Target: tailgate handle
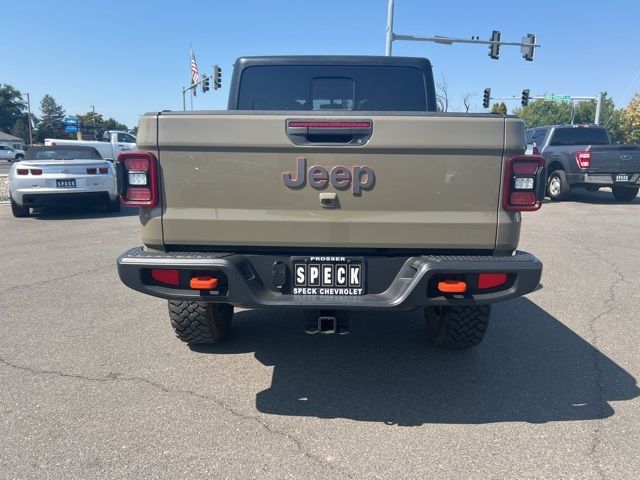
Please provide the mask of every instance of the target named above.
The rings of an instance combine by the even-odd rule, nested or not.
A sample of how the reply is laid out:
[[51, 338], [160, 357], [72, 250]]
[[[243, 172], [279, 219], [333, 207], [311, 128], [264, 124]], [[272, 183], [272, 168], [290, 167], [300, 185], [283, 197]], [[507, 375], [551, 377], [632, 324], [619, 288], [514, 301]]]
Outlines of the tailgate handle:
[[361, 146], [367, 143], [373, 132], [373, 122], [370, 120], [352, 120], [348, 121], [340, 120], [310, 120], [288, 119], [286, 122], [286, 131], [287, 135], [292, 142], [297, 145], [339, 145]]

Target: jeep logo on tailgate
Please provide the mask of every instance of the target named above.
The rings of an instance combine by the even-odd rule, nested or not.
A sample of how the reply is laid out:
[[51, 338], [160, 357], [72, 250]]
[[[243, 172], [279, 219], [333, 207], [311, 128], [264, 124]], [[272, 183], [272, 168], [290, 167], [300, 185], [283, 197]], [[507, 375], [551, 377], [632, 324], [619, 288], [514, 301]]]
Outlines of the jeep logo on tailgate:
[[375, 184], [375, 174], [372, 168], [367, 165], [349, 167], [342, 165], [327, 167], [320, 165], [313, 165], [308, 170], [306, 165], [307, 161], [306, 157], [297, 157], [297, 172], [283, 172], [282, 177], [285, 185], [292, 189], [302, 189], [307, 183], [307, 175], [309, 185], [313, 188], [319, 190], [325, 189], [330, 184], [336, 189], [341, 190], [345, 190], [351, 187], [353, 195], [359, 196], [365, 190], [369, 190], [373, 188]]

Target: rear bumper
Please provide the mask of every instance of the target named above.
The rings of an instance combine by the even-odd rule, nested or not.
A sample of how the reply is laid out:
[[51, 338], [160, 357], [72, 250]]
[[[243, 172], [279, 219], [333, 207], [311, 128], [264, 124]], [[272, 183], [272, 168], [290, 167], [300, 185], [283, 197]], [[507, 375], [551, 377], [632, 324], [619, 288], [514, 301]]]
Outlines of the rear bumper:
[[[636, 186], [640, 185], [640, 173], [634, 173], [623, 171], [625, 172], [593, 173], [585, 173], [569, 174], [567, 177], [570, 184], [580, 184], [591, 185], [610, 186], [616, 185], [627, 186]], [[627, 174], [629, 180], [626, 182], [616, 182], [615, 179], [618, 174]]]
[[111, 196], [109, 192], [76, 192], [74, 193], [40, 193], [36, 194], [26, 193], [21, 196], [23, 197], [15, 202], [25, 207], [63, 206], [90, 204], [103, 204], [116, 199]]
[[[292, 295], [286, 285], [280, 292], [274, 286], [267, 267], [288, 257], [267, 254], [249, 255], [230, 253], [187, 252], [147, 252], [140, 246], [123, 253], [117, 260], [118, 272], [123, 283], [133, 289], [152, 296], [174, 300], [216, 302], [251, 308], [280, 308], [358, 310], [410, 310], [429, 305], [460, 305], [493, 303], [524, 295], [537, 288], [542, 274], [542, 262], [527, 252], [517, 252], [513, 256], [441, 255], [405, 257], [365, 257], [368, 290], [361, 296], [346, 296]], [[152, 281], [149, 271], [153, 268], [180, 270], [180, 275], [192, 276], [206, 271], [222, 278], [221, 287], [215, 291], [203, 291], [168, 286]], [[433, 285], [444, 275], [465, 279], [470, 286], [477, 282], [477, 273], [507, 273], [509, 280], [505, 285], [492, 290], [480, 291], [472, 287], [468, 293], [442, 295]]]

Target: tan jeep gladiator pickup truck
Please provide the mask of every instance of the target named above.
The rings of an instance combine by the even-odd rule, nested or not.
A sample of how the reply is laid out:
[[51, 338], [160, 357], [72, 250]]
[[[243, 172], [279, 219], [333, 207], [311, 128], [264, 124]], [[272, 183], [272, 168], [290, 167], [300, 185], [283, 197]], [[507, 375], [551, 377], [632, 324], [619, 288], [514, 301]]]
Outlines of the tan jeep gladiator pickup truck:
[[437, 113], [432, 68], [427, 59], [395, 57], [287, 56], [239, 58], [235, 64], [227, 111], [148, 112], [139, 120], [138, 152], [124, 152], [118, 159], [119, 190], [123, 204], [140, 207], [143, 246], [132, 248], [117, 259], [120, 278], [127, 286], [144, 293], [169, 300], [169, 317], [179, 339], [191, 343], [212, 343], [222, 340], [230, 330], [234, 307], [299, 310], [307, 315], [307, 332], [347, 333], [349, 311], [424, 309], [429, 336], [438, 345], [451, 348], [471, 347], [481, 342], [489, 321], [491, 304], [529, 293], [539, 284], [543, 264], [531, 254], [517, 250], [522, 212], [540, 208], [545, 186], [544, 160], [537, 156], [525, 156], [524, 123], [518, 118], [493, 114]]

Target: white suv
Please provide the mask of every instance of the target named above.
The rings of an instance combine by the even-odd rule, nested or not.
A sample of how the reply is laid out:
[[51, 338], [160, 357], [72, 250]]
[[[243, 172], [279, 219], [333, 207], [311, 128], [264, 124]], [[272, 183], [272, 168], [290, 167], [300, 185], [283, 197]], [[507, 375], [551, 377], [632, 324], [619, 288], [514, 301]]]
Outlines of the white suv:
[[17, 149], [14, 149], [8, 146], [4, 145], [0, 145], [0, 159], [6, 160], [10, 163], [14, 161], [23, 159], [25, 155], [25, 151]]

